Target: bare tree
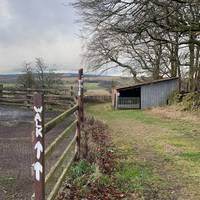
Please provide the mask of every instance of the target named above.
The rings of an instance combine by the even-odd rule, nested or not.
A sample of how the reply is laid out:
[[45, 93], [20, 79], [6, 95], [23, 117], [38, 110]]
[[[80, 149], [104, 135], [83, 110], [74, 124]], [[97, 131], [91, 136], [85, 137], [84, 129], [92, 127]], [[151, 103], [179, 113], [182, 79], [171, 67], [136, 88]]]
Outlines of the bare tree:
[[31, 88], [35, 87], [35, 79], [32, 67], [31, 68], [31, 63], [25, 63], [24, 66], [24, 68], [21, 75], [19, 75], [17, 82], [17, 83], [19, 86], [20, 87], [27, 88]]
[[[98, 1], [94, 0], [78, 0], [73, 6], [78, 9], [83, 20], [85, 36], [88, 38], [86, 51], [87, 63], [94, 69], [101, 69], [105, 70], [117, 66], [130, 72], [136, 81], [146, 74], [155, 79], [165, 76], [173, 77], [178, 76], [181, 78], [182, 70], [187, 70], [186, 65], [188, 66], [188, 73], [190, 90], [194, 90], [198, 89], [200, 84], [199, 77], [199, 49], [200, 43], [199, 39], [200, 25], [199, 23], [200, 19], [199, 9], [200, 11], [200, 5], [198, 0], [136, 0], [129, 1], [103, 0]], [[188, 58], [189, 62], [184, 63]]]
[[34, 63], [26, 63], [23, 72], [22, 70], [22, 75], [19, 76], [18, 80], [18, 84], [23, 87], [26, 88], [54, 88], [63, 84], [63, 82], [61, 78], [62, 76], [63, 75], [59, 73], [55, 73], [55, 70], [50, 67], [46, 64], [45, 63], [42, 58], [36, 58]]
[[61, 78], [62, 76], [63, 75], [59, 73], [55, 73], [55, 70], [45, 63], [42, 58], [36, 58], [35, 61], [35, 65], [34, 65], [36, 80], [38, 89], [39, 88], [54, 88], [63, 84], [63, 82]]

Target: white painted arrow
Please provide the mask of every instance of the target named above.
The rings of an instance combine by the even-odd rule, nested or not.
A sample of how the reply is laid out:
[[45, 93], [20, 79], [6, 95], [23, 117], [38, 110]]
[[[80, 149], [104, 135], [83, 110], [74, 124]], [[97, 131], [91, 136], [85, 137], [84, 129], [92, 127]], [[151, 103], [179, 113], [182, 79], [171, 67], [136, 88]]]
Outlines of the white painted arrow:
[[43, 147], [41, 143], [40, 142], [39, 140], [35, 145], [34, 149], [37, 150], [37, 159], [40, 159], [41, 153], [42, 151], [43, 153]]
[[34, 164], [34, 168], [37, 182], [38, 181], [40, 181], [40, 173], [44, 172], [43, 171], [43, 168], [41, 164], [39, 163], [41, 162], [37, 162]]

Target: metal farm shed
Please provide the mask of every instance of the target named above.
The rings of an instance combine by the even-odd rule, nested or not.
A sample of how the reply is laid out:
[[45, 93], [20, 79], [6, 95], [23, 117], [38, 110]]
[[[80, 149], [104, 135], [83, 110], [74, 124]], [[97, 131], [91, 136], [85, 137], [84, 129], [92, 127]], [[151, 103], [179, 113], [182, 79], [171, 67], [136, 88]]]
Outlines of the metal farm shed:
[[123, 87], [115, 89], [113, 93], [113, 97], [112, 101], [113, 103], [113, 107], [117, 109], [144, 109], [158, 106], [167, 104], [168, 97], [175, 91], [178, 89], [178, 78], [171, 78], [167, 79], [164, 79], [147, 82], [142, 83], [127, 87]]

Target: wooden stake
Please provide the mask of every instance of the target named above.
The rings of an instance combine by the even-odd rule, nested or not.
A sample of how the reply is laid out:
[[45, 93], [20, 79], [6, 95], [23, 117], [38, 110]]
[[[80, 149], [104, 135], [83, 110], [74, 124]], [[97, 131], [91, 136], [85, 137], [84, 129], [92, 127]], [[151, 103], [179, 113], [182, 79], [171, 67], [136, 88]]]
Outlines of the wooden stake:
[[3, 84], [0, 84], [0, 97], [4, 96], [3, 95]]
[[45, 174], [44, 155], [44, 149], [45, 151], [44, 142], [44, 106], [43, 95], [40, 94], [35, 92], [33, 100], [34, 104], [34, 120], [35, 126], [33, 138], [34, 161], [33, 165], [34, 175], [34, 189], [35, 195], [34, 193], [35, 199], [36, 200], [45, 200]]
[[84, 119], [83, 108], [83, 69], [80, 69], [78, 75], [79, 73], [78, 80], [78, 108], [77, 125], [77, 159], [80, 159], [81, 142], [81, 127]]

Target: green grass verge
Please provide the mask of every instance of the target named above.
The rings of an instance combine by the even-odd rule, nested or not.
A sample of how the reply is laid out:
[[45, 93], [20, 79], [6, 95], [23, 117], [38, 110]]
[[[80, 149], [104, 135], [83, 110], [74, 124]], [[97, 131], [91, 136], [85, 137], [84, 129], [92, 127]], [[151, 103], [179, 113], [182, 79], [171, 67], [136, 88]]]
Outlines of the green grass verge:
[[119, 186], [123, 191], [130, 192], [137, 192], [141, 199], [182, 199], [193, 200], [200, 199], [200, 191], [199, 193], [200, 182], [200, 125], [190, 122], [165, 118], [152, 114], [149, 110], [148, 112], [139, 110], [113, 110], [110, 104], [93, 104], [87, 106], [87, 112], [108, 124], [112, 132], [112, 138], [114, 143], [118, 149], [120, 155], [116, 169], [116, 176], [118, 180]]

